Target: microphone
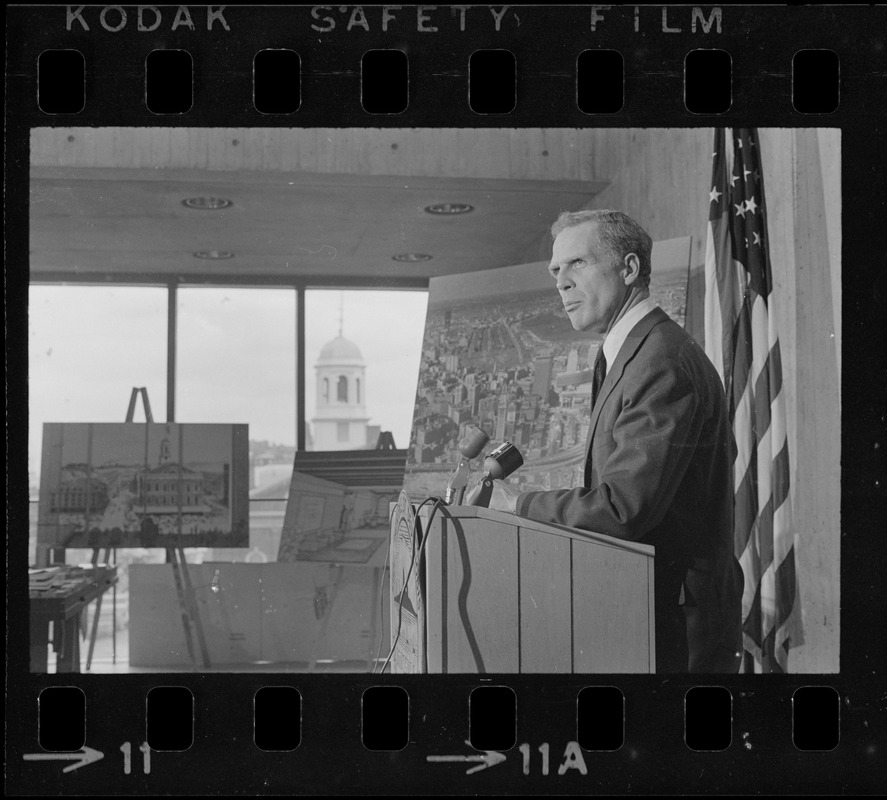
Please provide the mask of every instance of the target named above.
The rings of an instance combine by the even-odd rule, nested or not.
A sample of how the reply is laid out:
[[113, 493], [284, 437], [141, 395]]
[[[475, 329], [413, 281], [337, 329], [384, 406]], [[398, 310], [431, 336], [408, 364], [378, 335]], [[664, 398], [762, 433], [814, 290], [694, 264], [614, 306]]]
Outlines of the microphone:
[[462, 502], [470, 470], [470, 461], [479, 455], [489, 440], [489, 436], [482, 430], [472, 425], [459, 445], [459, 450], [462, 456], [453, 474], [448, 482], [445, 499], [446, 504], [454, 505], [460, 505]]
[[481, 507], [488, 507], [492, 494], [494, 480], [501, 480], [506, 478], [523, 465], [523, 459], [519, 450], [511, 442], [503, 442], [500, 446], [488, 454], [483, 465], [485, 472], [480, 482], [472, 491], [468, 499], [469, 504]]

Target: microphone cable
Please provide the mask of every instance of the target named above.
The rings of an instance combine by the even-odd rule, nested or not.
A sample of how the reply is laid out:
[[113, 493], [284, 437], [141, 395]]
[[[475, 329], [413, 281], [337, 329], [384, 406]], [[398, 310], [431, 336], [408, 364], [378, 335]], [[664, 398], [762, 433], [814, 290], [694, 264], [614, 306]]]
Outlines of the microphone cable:
[[398, 626], [389, 653], [379, 673], [383, 675], [389, 664], [401, 636], [404, 593], [408, 585], [414, 566], [420, 562], [427, 541], [432, 522], [438, 510], [446, 506], [446, 502], [441, 497], [429, 497], [416, 506], [413, 517], [413, 527], [414, 539], [419, 534], [418, 527], [419, 513], [423, 507], [431, 503], [433, 504], [432, 510], [425, 527], [425, 534], [411, 560], [404, 582], [398, 606]]

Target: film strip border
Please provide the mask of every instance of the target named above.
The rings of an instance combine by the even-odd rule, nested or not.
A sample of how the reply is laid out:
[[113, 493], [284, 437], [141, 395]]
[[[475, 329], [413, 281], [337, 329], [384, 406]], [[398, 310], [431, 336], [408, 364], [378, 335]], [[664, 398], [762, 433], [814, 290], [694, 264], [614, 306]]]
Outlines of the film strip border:
[[30, 66], [12, 77], [11, 87], [21, 89], [21, 112], [46, 124], [107, 124], [110, 113], [116, 124], [168, 124], [308, 126], [326, 124], [387, 126], [408, 124], [440, 126], [447, 119], [479, 125], [580, 125], [661, 124], [662, 114], [681, 116], [687, 124], [724, 123], [724, 116], [771, 115], [758, 124], [774, 124], [774, 117], [791, 117], [800, 125], [830, 124], [861, 110], [881, 57], [876, 37], [851, 39], [840, 32], [873, 25], [872, 9], [842, 9], [842, 27], [836, 27], [829, 7], [770, 9], [766, 15], [751, 7], [654, 6], [588, 6], [307, 6], [262, 8], [260, 12], [237, 6], [64, 6], [17, 9], [10, 26], [10, 60]]
[[[225, 22], [208, 26], [204, 10], [157, 7], [163, 17], [155, 29], [147, 11], [140, 31], [136, 7], [83, 7], [84, 31], [75, 19], [67, 29], [68, 7], [14, 7], [7, 15], [7, 166], [20, 198], [27, 194], [27, 127], [37, 125], [361, 126], [577, 126], [714, 125], [736, 120], [762, 125], [840, 125], [845, 137], [844, 187], [865, 187], [846, 195], [845, 218], [854, 266], [844, 283], [845, 306], [855, 309], [844, 343], [859, 356], [845, 364], [845, 377], [853, 388], [871, 371], [863, 319], [879, 286], [869, 282], [885, 248], [875, 203], [885, 189], [882, 132], [885, 62], [884, 9], [722, 7], [718, 26], [711, 7], [513, 7], [495, 24], [501, 6], [468, 8], [461, 26], [459, 7], [435, 7], [426, 23], [415, 10], [392, 11], [404, 25], [382, 30], [382, 10], [364, 6], [365, 25], [353, 6], [268, 9], [225, 8]], [[729, 745], [720, 751], [695, 750], [687, 740], [686, 712], [691, 682], [599, 676], [492, 678], [489, 687], [513, 690], [513, 712], [492, 712], [511, 726], [514, 743], [503, 761], [489, 766], [473, 746], [470, 707], [471, 690], [488, 685], [478, 676], [401, 680], [401, 676], [325, 676], [321, 679], [240, 675], [158, 676], [29, 676], [26, 651], [9, 655], [7, 789], [12, 793], [169, 793], [382, 792], [523, 790], [573, 793], [650, 791], [821, 792], [831, 788], [884, 789], [884, 638], [869, 614], [885, 591], [875, 572], [879, 539], [871, 536], [883, 510], [851, 466], [842, 523], [860, 545], [842, 552], [842, 673], [838, 676], [745, 677], [702, 688], [728, 691], [730, 707]], [[408, 105], [401, 113], [370, 113], [362, 106], [363, 58], [368, 52], [393, 50], [407, 55]], [[185, 113], [157, 114], [146, 103], [146, 62], [151, 52], [186, 51], [191, 69], [191, 104]], [[469, 105], [470, 58], [475, 52], [505, 52], [514, 57], [515, 105], [508, 113], [479, 112]], [[838, 57], [838, 106], [824, 117], [796, 110], [792, 66], [802, 49]], [[685, 64], [695, 51], [722, 51], [731, 59], [728, 110], [693, 114], [685, 104]], [[69, 50], [83, 57], [82, 110], [75, 115], [40, 110], [38, 91], [41, 54]], [[408, 745], [402, 749], [369, 749], [363, 737], [363, 699], [379, 685], [406, 693]], [[263, 51], [292, 51], [299, 57], [298, 108], [265, 114], [255, 106], [256, 57]], [[583, 690], [615, 688], [623, 698], [622, 746], [613, 750], [585, 749], [578, 714]], [[622, 61], [622, 107], [610, 113], [584, 111], [580, 103], [580, 58], [587, 52], [616, 52]], [[257, 695], [265, 688], [288, 690], [293, 715], [298, 704], [297, 747], [286, 751], [264, 750], [255, 743]], [[184, 687], [192, 723], [181, 728], [172, 712], [172, 736], [190, 730], [190, 746], [181, 751], [153, 748], [148, 719], [151, 691]], [[10, 572], [11, 644], [26, 642], [23, 578]], [[823, 714], [840, 721], [825, 731], [839, 742], [833, 749], [802, 749], [793, 731], [818, 731]], [[843, 425], [843, 447], [852, 455], [869, 446], [861, 425]], [[71, 753], [89, 746], [104, 757], [88, 764], [82, 758], [25, 760], [27, 754]], [[844, 413], [848, 419], [865, 418], [869, 406], [844, 392]], [[796, 711], [799, 690], [814, 689], [812, 720]], [[51, 721], [69, 705], [82, 706], [70, 728]], [[27, 498], [21, 474], [9, 472], [10, 497]], [[313, 8], [332, 17], [336, 27], [316, 32]], [[22, 503], [12, 503], [8, 515], [11, 525], [27, 523]], [[60, 750], [40, 737], [50, 726], [65, 739]], [[10, 562], [22, 564], [23, 543], [10, 542]], [[696, 697], [705, 706], [726, 700], [722, 692]], [[567, 754], [579, 746], [586, 772]], [[11, 221], [27, 221], [26, 201]], [[25, 374], [12, 352], [9, 369]], [[21, 321], [21, 311], [10, 309], [10, 325]], [[13, 450], [25, 436], [9, 431]], [[862, 602], [857, 586], [873, 587]], [[399, 701], [379, 694], [386, 708]]]
[[[515, 686], [505, 677], [451, 676], [430, 681], [408, 676], [363, 677], [326, 676], [321, 680], [216, 675], [212, 681], [154, 676], [153, 685], [140, 676], [109, 694], [98, 680], [79, 687], [60, 684], [28, 694], [27, 705], [36, 711], [10, 755], [10, 768], [39, 793], [73, 785], [68, 773], [114, 794], [146, 793], [175, 785], [182, 793], [230, 791], [264, 793], [360, 790], [405, 793], [454, 786], [485, 794], [492, 787], [553, 792], [630, 791], [632, 784], [650, 792], [694, 792], [707, 783], [693, 784], [706, 766], [734, 771], [730, 791], [782, 792], [788, 783], [797, 793], [820, 789], [824, 763], [836, 774], [872, 774], [878, 747], [859, 747], [867, 713], [830, 685], [772, 685], [750, 690], [736, 686], [667, 681], [651, 691], [650, 684], [625, 675], [614, 683], [551, 679]], [[761, 764], [779, 761], [783, 769], [761, 772]]]
[[[465, 102], [473, 113], [507, 118], [518, 106], [518, 60], [509, 49], [481, 49], [469, 54], [466, 70]], [[295, 116], [302, 106], [302, 56], [291, 48], [265, 48], [256, 53], [252, 61], [252, 105], [258, 113], [267, 116]], [[374, 49], [363, 52], [359, 64], [359, 103], [363, 111], [374, 116], [403, 114], [410, 106], [410, 58], [403, 49]], [[189, 114], [194, 108], [195, 59], [187, 49], [156, 49], [148, 53], [144, 61], [144, 103], [148, 112], [160, 116]], [[37, 106], [45, 115], [75, 116], [87, 108], [87, 64], [83, 53], [75, 49], [47, 49], [38, 56]], [[612, 49], [586, 49], [577, 56], [575, 66], [575, 105], [585, 115], [616, 115], [625, 107], [625, 59], [620, 51]], [[692, 114], [723, 114], [732, 106], [733, 81], [732, 58], [727, 49], [701, 48], [688, 51], [683, 64], [683, 107]], [[829, 115], [840, 105], [840, 58], [830, 49], [801, 49], [790, 60], [792, 110], [808, 115]]]
[[[298, 749], [302, 738], [302, 695], [294, 685], [265, 685], [253, 694], [253, 741], [257, 749], [268, 752], [286, 752]], [[361, 745], [375, 751], [401, 751], [410, 743], [410, 693], [401, 686], [379, 685], [366, 688], [360, 696]], [[511, 687], [499, 685], [479, 685], [469, 691], [467, 739], [476, 751], [508, 751], [516, 746], [517, 695]], [[194, 744], [194, 695], [187, 686], [157, 686], [148, 691], [145, 698], [146, 746], [155, 751], [184, 752]], [[579, 691], [576, 700], [576, 741], [584, 751], [618, 751], [625, 743], [625, 694], [616, 686], [588, 686]], [[733, 742], [732, 722], [733, 694], [724, 686], [698, 686], [687, 689], [684, 698], [684, 741], [691, 750], [713, 752], [727, 750]], [[44, 689], [39, 694], [38, 744], [47, 752], [74, 753], [86, 747], [86, 695], [79, 686], [57, 686]], [[833, 687], [807, 686], [793, 690], [791, 706], [792, 722], [791, 739], [798, 751], [831, 751], [840, 744], [840, 695]], [[751, 738], [746, 731], [741, 738]]]

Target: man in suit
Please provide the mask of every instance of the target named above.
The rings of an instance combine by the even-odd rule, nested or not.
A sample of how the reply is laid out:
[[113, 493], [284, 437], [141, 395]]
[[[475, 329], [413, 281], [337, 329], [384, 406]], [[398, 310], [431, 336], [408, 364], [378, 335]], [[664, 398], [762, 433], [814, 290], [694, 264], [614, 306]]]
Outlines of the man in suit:
[[723, 386], [715, 369], [698, 344], [649, 298], [652, 239], [636, 222], [622, 212], [595, 210], [562, 214], [552, 227], [553, 247], [549, 269], [574, 329], [605, 335], [595, 363], [591, 413], [583, 487], [521, 494], [500, 483], [490, 506], [540, 521], [565, 525], [655, 546], [655, 627], [657, 672], [737, 672], [740, 663], [742, 571], [733, 555], [733, 500], [732, 469], [734, 445]]

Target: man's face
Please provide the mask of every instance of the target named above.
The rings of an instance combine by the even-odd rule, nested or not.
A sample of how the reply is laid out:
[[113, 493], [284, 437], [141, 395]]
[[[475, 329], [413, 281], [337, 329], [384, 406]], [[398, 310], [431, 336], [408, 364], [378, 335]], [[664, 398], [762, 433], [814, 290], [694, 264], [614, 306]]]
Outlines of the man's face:
[[607, 247], [599, 241], [597, 222], [587, 222], [564, 230], [555, 237], [549, 271], [554, 278], [565, 309], [575, 330], [603, 333], [622, 305], [627, 289], [621, 265], [613, 256]]

